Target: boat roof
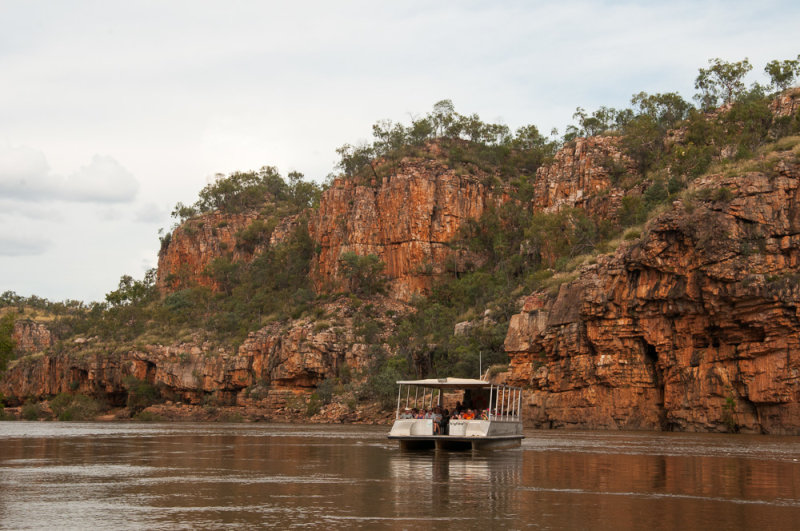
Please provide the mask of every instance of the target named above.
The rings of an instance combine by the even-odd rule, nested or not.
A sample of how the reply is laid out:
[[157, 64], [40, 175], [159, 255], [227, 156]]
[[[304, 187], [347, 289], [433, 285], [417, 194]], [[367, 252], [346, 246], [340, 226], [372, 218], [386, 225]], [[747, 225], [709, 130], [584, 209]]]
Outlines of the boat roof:
[[434, 378], [418, 380], [403, 380], [395, 382], [399, 385], [404, 385], [443, 389], [462, 389], [485, 388], [495, 385], [488, 381], [475, 379], [457, 378], [449, 378]]

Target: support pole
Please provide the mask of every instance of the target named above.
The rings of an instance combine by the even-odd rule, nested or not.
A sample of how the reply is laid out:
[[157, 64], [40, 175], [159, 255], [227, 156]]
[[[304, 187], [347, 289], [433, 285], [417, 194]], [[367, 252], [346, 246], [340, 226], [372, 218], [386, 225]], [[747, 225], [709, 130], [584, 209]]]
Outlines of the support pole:
[[398, 391], [397, 408], [396, 411], [396, 419], [400, 418], [399, 417], [399, 410], [401, 397], [402, 385], [398, 387]]

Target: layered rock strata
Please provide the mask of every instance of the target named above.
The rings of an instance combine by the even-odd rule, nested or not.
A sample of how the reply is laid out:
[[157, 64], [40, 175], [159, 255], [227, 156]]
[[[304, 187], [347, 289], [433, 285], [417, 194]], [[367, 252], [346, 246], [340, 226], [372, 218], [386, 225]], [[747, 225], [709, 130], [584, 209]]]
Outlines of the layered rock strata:
[[[282, 242], [286, 239], [299, 222], [297, 215], [283, 217], [271, 224], [261, 213], [254, 211], [233, 214], [215, 211], [189, 219], [175, 228], [166, 244], [162, 248], [159, 254], [157, 284], [162, 292], [169, 292], [193, 285], [206, 286], [215, 290], [219, 288], [212, 275], [208, 275], [208, 267], [215, 259], [225, 258], [233, 262], [248, 262], [269, 246]], [[250, 244], [244, 246], [239, 234], [256, 222], [264, 223], [264, 232], [258, 235], [258, 239]]]
[[478, 219], [489, 206], [500, 200], [486, 183], [490, 178], [480, 173], [463, 175], [438, 160], [413, 161], [403, 160], [393, 174], [365, 185], [353, 179], [337, 179], [324, 194], [319, 208], [310, 224], [312, 237], [318, 244], [319, 251], [313, 269], [313, 277], [318, 290], [335, 290], [344, 287], [340, 259], [342, 253], [353, 252], [359, 255], [377, 255], [385, 264], [384, 273], [388, 279], [388, 291], [395, 299], [408, 300], [415, 293], [425, 292], [434, 278], [445, 273], [448, 266], [466, 268], [468, 263], [479, 264], [482, 258], [466, 251], [454, 249], [450, 243], [467, 220]]
[[634, 163], [618, 148], [619, 138], [611, 136], [598, 136], [586, 138], [578, 138], [566, 145], [557, 152], [552, 162], [539, 168], [536, 175], [532, 205], [535, 211], [554, 212], [566, 207], [574, 207], [584, 209], [589, 215], [611, 220], [615, 217], [625, 191], [617, 185], [624, 177], [635, 173]]
[[504, 347], [511, 355], [512, 381], [530, 387], [525, 412], [536, 427], [671, 429], [691, 431], [740, 431], [774, 433], [800, 433], [800, 195], [800, 167], [795, 157], [790, 154], [764, 163], [766, 170], [733, 176], [713, 175], [698, 183], [697, 189], [651, 223], [639, 241], [621, 246], [613, 256], [599, 257], [596, 263], [583, 269], [578, 279], [563, 285], [554, 300], [540, 294], [526, 299], [522, 313], [513, 316]]
[[132, 378], [152, 384], [167, 398], [191, 404], [204, 404], [210, 396], [219, 404], [253, 405], [255, 401], [266, 408], [284, 407], [291, 396], [302, 402], [322, 380], [346, 373], [357, 376], [375, 356], [365, 341], [365, 334], [372, 334], [369, 344], [380, 346], [393, 329], [392, 315], [409, 310], [405, 305], [397, 301], [379, 297], [363, 301], [357, 309], [347, 298], [324, 305], [316, 317], [303, 317], [287, 323], [275, 323], [249, 335], [246, 341], [234, 352], [205, 343], [191, 342], [166, 346], [152, 345], [124, 348], [103, 345], [96, 339], [79, 338], [56, 352], [14, 361], [0, 382], [0, 390], [9, 405], [18, 405], [28, 398], [40, 399], [66, 392], [79, 392], [108, 400], [113, 405], [124, 405]]
[[14, 323], [14, 328], [12, 334], [12, 339], [15, 344], [15, 352], [18, 356], [22, 356], [43, 351], [52, 345], [54, 341], [52, 333], [46, 325], [29, 319], [16, 319]]

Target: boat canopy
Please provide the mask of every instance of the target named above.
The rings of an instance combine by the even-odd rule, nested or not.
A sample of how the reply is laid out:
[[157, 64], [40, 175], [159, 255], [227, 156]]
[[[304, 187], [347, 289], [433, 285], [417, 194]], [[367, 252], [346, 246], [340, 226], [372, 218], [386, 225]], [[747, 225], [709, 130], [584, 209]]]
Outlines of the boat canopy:
[[413, 386], [437, 389], [473, 389], [488, 388], [494, 386], [491, 382], [482, 380], [461, 378], [451, 378], [434, 378], [418, 380], [404, 380], [395, 382], [399, 385], [404, 386]]

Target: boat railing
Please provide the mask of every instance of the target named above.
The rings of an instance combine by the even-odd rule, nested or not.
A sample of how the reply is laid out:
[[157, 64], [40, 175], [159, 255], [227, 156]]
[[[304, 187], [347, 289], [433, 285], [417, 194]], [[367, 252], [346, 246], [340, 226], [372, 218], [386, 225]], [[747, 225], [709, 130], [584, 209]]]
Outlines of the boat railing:
[[[522, 396], [523, 388], [499, 384], [490, 384], [486, 381], [486, 385], [483, 389], [489, 389], [489, 403], [487, 408], [480, 409], [474, 420], [488, 420], [494, 422], [521, 422]], [[407, 384], [399, 384], [396, 413], [396, 419], [401, 419], [401, 410], [407, 410], [413, 408], [420, 410], [431, 410], [436, 406], [443, 406], [444, 388]], [[411, 387], [415, 389], [412, 397]], [[405, 397], [403, 392], [405, 386]]]

